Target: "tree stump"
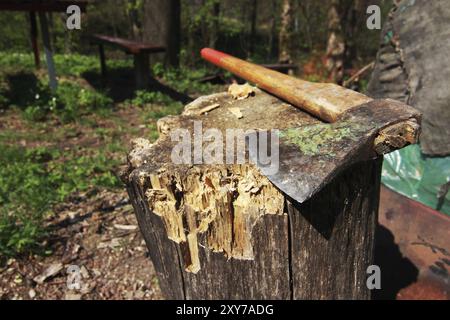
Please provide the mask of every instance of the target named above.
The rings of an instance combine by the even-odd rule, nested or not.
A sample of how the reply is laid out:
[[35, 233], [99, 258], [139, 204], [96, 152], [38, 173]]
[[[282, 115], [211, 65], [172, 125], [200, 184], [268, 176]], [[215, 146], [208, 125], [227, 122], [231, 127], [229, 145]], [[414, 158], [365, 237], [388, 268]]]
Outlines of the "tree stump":
[[256, 88], [255, 95], [241, 100], [235, 100], [226, 92], [199, 98], [185, 107], [182, 115], [163, 118], [158, 121], [159, 138], [153, 145], [143, 139], [137, 139], [128, 157], [128, 168], [122, 174], [142, 232], [157, 273], [162, 292], [168, 299], [370, 299], [370, 290], [366, 287], [367, 269], [373, 262], [374, 236], [378, 211], [381, 159], [359, 162], [344, 170], [312, 198], [302, 203], [297, 203], [281, 192], [252, 163], [234, 164], [174, 164], [170, 156], [177, 143], [170, 135], [178, 128], [185, 128], [193, 134], [195, 121], [201, 121], [203, 133], [215, 127], [225, 135], [226, 128], [270, 130], [274, 128], [283, 129], [322, 122], [304, 112]]

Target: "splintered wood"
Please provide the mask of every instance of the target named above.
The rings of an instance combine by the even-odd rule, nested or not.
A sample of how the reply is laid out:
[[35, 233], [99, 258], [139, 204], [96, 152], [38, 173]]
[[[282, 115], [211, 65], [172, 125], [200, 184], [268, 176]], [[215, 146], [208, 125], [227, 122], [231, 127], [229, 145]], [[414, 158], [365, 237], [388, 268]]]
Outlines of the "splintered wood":
[[205, 234], [205, 243], [200, 244], [206, 246], [214, 252], [223, 252], [227, 258], [244, 259], [254, 259], [251, 241], [252, 228], [260, 217], [267, 214], [283, 214], [284, 199], [280, 192], [264, 177], [260, 175], [254, 167], [247, 165], [234, 165], [219, 167], [194, 167], [183, 173], [175, 172], [166, 172], [150, 175], [150, 184], [145, 194], [151, 211], [160, 216], [164, 223], [168, 238], [177, 243], [187, 243], [187, 249], [189, 254], [186, 269], [196, 274], [201, 268], [198, 254], [199, 234]]
[[[174, 165], [170, 157], [174, 144], [170, 136], [176, 128], [187, 128], [192, 132], [192, 122], [202, 120], [203, 131], [212, 127], [224, 131], [230, 127], [241, 129], [269, 129], [275, 126], [281, 128], [319, 122], [310, 116], [297, 110], [273, 97], [258, 90], [257, 95], [244, 100], [235, 100], [231, 94], [221, 93], [201, 98], [186, 106], [182, 116], [162, 118], [158, 121], [159, 139], [153, 144], [144, 139], [136, 139], [133, 144], [133, 149], [129, 154], [129, 172], [133, 171], [143, 191], [149, 210], [162, 220], [168, 239], [180, 245], [183, 251], [184, 266], [188, 272], [197, 273], [201, 268], [198, 251], [200, 246], [224, 254], [227, 259], [233, 258], [245, 260], [254, 259], [254, 252], [252, 244], [252, 230], [255, 224], [266, 215], [284, 215], [284, 196], [253, 164]], [[277, 120], [271, 121], [261, 118], [260, 113]], [[244, 111], [249, 115], [242, 117]], [[271, 104], [269, 110], [264, 107]]]
[[240, 85], [236, 83], [234, 83], [230, 85], [228, 89], [228, 93], [235, 99], [240, 100], [245, 99], [255, 94], [255, 90], [256, 88], [252, 86], [247, 83]]

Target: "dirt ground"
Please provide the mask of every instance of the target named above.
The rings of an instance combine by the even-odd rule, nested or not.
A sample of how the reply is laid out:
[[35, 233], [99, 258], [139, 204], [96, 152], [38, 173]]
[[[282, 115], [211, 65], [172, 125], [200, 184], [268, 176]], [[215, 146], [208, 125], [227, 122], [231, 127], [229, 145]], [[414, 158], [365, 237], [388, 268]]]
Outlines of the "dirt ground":
[[[50, 221], [51, 235], [48, 245], [54, 253], [48, 257], [35, 256], [25, 259], [10, 259], [0, 270], [0, 299], [162, 299], [152, 264], [147, 255], [147, 248], [139, 231], [135, 217], [126, 192], [114, 192], [104, 191], [96, 194], [79, 194], [71, 197], [70, 201], [59, 206], [57, 218]], [[73, 268], [80, 270], [79, 276], [75, 278], [68, 276]], [[80, 283], [80, 288], [69, 289], [73, 283]]]
[[[43, 246], [52, 253], [45, 255], [34, 255], [10, 259], [0, 259], [0, 299], [158, 299], [162, 298], [153, 266], [148, 256], [147, 248], [141, 235], [127, 194], [124, 187], [108, 191], [93, 187], [86, 192], [72, 194], [64, 203], [56, 205], [53, 216], [46, 221], [50, 235]], [[56, 145], [63, 151], [77, 146], [81, 155], [103, 147], [105, 139], [94, 134], [94, 129], [104, 128], [112, 135], [121, 125], [120, 140], [126, 147], [134, 137], [149, 136], [152, 120], [145, 120], [140, 109], [123, 107], [115, 112], [115, 121], [107, 119], [95, 119], [96, 124], [93, 130], [73, 124], [62, 128], [57, 126], [47, 125], [43, 129], [30, 134], [29, 128], [16, 112], [11, 111], [1, 114], [0, 128], [11, 130], [18, 136], [27, 132], [27, 137], [16, 142], [25, 147]], [[34, 137], [53, 137], [51, 141]], [[69, 284], [79, 283], [73, 287]], [[75, 270], [75, 274], [69, 272]]]

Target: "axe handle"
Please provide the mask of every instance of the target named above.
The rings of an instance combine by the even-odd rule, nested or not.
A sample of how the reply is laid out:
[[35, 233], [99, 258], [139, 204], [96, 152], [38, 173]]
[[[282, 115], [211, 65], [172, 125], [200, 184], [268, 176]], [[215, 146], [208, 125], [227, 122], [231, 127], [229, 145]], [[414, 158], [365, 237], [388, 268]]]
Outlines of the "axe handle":
[[262, 89], [290, 103], [295, 106], [316, 116], [322, 120], [329, 122], [335, 122], [341, 114], [351, 108], [371, 101], [372, 99], [364, 95], [331, 83], [313, 83], [292, 77], [234, 57], [219, 51], [208, 48], [201, 49], [201, 56], [206, 60], [234, 74], [243, 79], [253, 83]]

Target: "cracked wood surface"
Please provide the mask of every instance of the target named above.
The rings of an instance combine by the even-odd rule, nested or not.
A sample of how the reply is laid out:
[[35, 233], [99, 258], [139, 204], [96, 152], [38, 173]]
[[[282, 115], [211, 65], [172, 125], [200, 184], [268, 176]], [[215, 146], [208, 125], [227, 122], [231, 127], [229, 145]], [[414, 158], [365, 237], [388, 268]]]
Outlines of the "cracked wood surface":
[[[228, 128], [268, 130], [272, 128], [285, 129], [323, 123], [309, 115], [257, 89], [255, 95], [244, 100], [233, 100], [229, 94], [222, 93], [200, 98], [188, 105], [181, 116], [164, 118], [158, 121], [159, 139], [153, 145], [144, 139], [137, 139], [129, 156], [128, 168], [122, 175], [125, 182], [160, 281], [161, 289], [167, 298], [190, 299], [255, 299], [342, 298], [369, 299], [369, 292], [365, 286], [366, 268], [372, 261], [372, 245], [377, 211], [380, 162], [376, 160], [352, 165], [334, 178], [327, 187], [302, 204], [294, 201], [278, 189], [253, 164], [219, 165], [174, 165], [169, 156], [176, 143], [171, 141], [170, 134], [177, 128], [186, 128], [192, 132], [195, 120], [202, 120], [203, 129], [216, 128], [223, 132]], [[238, 119], [228, 108], [239, 108], [243, 118]], [[207, 107], [216, 104], [221, 105], [204, 112]]]

